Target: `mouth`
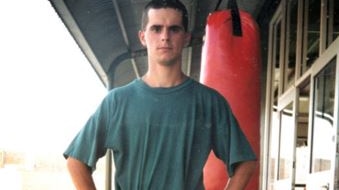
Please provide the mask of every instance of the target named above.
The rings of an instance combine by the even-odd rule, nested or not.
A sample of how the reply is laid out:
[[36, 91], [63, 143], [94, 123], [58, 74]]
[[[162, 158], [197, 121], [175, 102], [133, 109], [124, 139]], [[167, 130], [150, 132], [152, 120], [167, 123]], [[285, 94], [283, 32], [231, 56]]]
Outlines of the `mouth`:
[[159, 50], [169, 50], [173, 48], [170, 47], [165, 46], [161, 47], [158, 47]]
[[172, 51], [172, 48], [166, 47], [162, 47], [158, 48], [158, 51], [161, 53], [168, 53]]

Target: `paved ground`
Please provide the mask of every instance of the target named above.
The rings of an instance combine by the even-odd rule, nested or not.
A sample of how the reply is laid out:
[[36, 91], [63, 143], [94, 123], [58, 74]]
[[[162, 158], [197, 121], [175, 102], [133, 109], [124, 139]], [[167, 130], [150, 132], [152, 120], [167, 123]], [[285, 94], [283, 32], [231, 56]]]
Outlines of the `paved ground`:
[[[62, 156], [58, 155], [46, 155], [30, 156], [28, 157], [23, 154], [7, 154], [4, 165], [0, 169], [0, 190], [73, 190], [74, 188], [66, 168], [65, 165], [65, 161]], [[104, 159], [101, 159], [97, 165], [97, 169], [94, 173], [94, 178], [97, 185], [97, 189], [104, 189]]]

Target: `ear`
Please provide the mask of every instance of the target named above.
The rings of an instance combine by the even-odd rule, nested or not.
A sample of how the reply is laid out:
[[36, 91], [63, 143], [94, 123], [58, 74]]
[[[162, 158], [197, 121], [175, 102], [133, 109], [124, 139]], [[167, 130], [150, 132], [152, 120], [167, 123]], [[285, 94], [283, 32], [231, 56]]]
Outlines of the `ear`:
[[138, 34], [140, 42], [141, 42], [142, 46], [146, 47], [146, 45], [145, 34], [143, 30], [140, 30]]
[[186, 32], [184, 42], [185, 40], [185, 46], [188, 46], [190, 43], [191, 37], [191, 33], [190, 32]]

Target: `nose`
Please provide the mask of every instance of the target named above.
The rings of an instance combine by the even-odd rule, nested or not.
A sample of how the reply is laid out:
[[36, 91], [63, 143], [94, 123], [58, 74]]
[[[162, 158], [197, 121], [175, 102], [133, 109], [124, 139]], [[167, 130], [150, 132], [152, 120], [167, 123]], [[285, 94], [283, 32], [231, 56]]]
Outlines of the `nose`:
[[162, 32], [161, 36], [161, 40], [164, 41], [169, 41], [170, 35], [170, 31], [168, 29], [164, 29]]

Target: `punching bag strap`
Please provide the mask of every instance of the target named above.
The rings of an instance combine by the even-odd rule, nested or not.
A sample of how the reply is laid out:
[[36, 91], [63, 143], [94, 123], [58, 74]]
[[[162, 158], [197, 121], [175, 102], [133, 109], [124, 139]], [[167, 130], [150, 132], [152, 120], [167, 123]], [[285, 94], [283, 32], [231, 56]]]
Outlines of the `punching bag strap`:
[[[233, 35], [236, 36], [242, 36], [242, 32], [241, 23], [240, 15], [236, 0], [229, 0], [228, 3], [227, 8], [231, 10], [232, 23]], [[215, 9], [215, 11], [219, 9], [220, 3], [221, 5], [222, 0], [219, 0]]]
[[216, 6], [214, 11], [217, 11], [218, 10], [220, 5], [222, 1], [223, 0], [219, 0]]

